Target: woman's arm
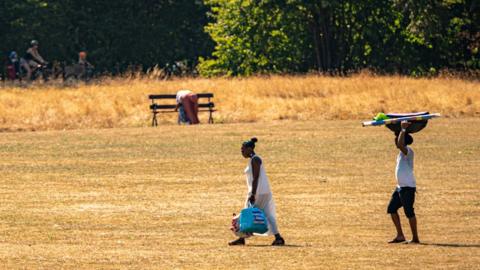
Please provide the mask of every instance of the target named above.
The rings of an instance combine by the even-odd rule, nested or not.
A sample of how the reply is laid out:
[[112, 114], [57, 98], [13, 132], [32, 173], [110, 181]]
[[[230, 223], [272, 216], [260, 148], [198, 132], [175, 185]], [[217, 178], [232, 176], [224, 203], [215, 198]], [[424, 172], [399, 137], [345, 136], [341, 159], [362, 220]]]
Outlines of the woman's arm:
[[260, 158], [256, 156], [253, 158], [252, 159], [252, 172], [253, 176], [252, 189], [252, 193], [249, 199], [250, 203], [253, 204], [255, 203], [255, 197], [258, 185], [259, 178], [260, 172], [260, 167], [262, 162]]

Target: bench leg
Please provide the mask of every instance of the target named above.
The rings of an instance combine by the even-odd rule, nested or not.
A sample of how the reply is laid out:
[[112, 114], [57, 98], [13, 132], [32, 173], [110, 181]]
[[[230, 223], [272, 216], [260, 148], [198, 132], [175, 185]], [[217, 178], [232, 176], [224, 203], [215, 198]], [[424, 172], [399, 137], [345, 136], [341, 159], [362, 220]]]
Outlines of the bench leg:
[[209, 124], [213, 124], [213, 120], [212, 113], [213, 113], [210, 109], [209, 116], [209, 121], [208, 122]]
[[157, 113], [154, 112], [153, 114], [152, 121], [152, 127], [157, 126], [158, 126], [157, 117], [156, 118]]

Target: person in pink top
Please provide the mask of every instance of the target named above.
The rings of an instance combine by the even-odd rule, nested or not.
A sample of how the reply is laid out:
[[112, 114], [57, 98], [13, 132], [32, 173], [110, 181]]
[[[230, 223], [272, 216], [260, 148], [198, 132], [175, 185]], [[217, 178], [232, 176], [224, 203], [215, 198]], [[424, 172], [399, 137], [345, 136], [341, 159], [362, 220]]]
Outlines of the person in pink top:
[[175, 111], [178, 111], [179, 107], [182, 106], [184, 110], [190, 124], [199, 124], [200, 122], [198, 118], [198, 95], [189, 90], [181, 90], [177, 92], [176, 99], [177, 104], [176, 105]]

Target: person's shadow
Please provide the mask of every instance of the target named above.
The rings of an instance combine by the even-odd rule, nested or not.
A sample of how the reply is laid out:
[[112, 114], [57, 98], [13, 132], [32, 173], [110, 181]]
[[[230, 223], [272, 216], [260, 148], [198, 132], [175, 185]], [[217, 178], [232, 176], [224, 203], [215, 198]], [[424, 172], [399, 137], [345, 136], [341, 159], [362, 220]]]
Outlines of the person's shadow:
[[[452, 243], [435, 243], [421, 242], [423, 243], [419, 243], [419, 245], [430, 246], [444, 247], [461, 248], [480, 248], [480, 244], [472, 244]], [[253, 247], [272, 247], [271, 245], [265, 244], [248, 244], [248, 246]], [[296, 248], [305, 247], [301, 245], [293, 245], [287, 244], [283, 246], [278, 246], [281, 247], [285, 247]]]
[[267, 244], [248, 244], [245, 246], [254, 247], [270, 247], [287, 248], [296, 248], [305, 247], [301, 245], [290, 244], [286, 244], [282, 246], [274, 246]]
[[429, 243], [425, 242], [424, 244], [423, 242], [419, 244], [422, 245], [431, 246], [446, 247], [465, 248], [480, 248], [480, 244], [471, 244], [453, 243]]

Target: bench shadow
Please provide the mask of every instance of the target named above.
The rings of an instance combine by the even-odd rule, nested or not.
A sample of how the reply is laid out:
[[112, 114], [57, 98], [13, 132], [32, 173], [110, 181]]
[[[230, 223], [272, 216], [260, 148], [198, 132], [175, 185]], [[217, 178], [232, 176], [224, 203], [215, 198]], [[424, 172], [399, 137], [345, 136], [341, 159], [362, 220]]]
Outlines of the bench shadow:
[[444, 247], [448, 247], [465, 248], [480, 248], [480, 244], [470, 244], [452, 243], [420, 243], [420, 245], [433, 246]]
[[291, 248], [296, 248], [305, 247], [301, 245], [290, 244], [286, 244], [282, 246], [273, 246], [269, 244], [248, 244], [245, 246], [252, 247], [275, 247], [284, 248], [282, 247]]

